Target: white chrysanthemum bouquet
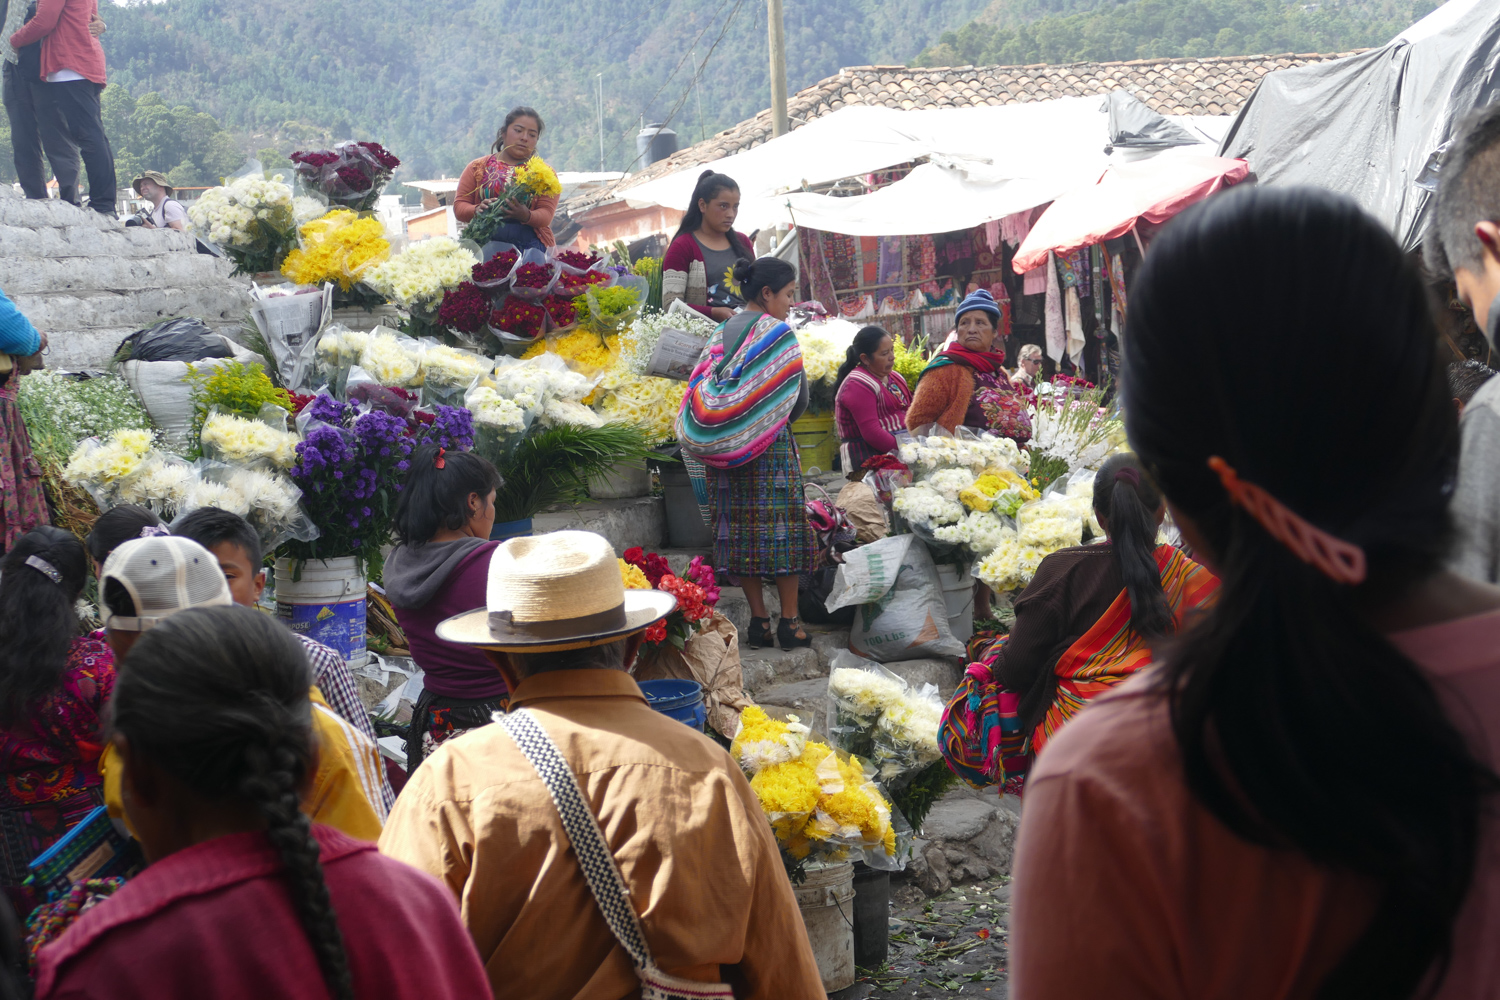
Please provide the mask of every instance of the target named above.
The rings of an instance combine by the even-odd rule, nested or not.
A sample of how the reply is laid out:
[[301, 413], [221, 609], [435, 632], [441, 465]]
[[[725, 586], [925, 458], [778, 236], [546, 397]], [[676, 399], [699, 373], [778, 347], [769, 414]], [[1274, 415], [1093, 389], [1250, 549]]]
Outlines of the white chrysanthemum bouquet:
[[189, 219], [202, 237], [218, 245], [236, 262], [238, 272], [253, 273], [279, 270], [282, 260], [295, 244], [299, 215], [309, 213], [312, 219], [323, 213], [324, 207], [312, 199], [294, 198], [292, 189], [278, 174], [269, 179], [254, 175], [236, 178], [223, 186], [211, 188], [204, 192], [188, 211]]

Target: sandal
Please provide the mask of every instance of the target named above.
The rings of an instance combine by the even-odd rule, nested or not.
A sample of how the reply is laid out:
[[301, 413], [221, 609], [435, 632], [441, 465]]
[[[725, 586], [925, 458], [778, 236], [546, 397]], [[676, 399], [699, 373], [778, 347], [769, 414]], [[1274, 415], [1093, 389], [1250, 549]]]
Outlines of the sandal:
[[777, 636], [778, 643], [783, 650], [806, 647], [811, 646], [812, 638], [801, 627], [800, 619], [795, 617], [791, 618], [782, 615], [778, 623]]
[[751, 617], [747, 633], [747, 646], [752, 649], [758, 649], [772, 646], [770, 623], [770, 617], [757, 618]]

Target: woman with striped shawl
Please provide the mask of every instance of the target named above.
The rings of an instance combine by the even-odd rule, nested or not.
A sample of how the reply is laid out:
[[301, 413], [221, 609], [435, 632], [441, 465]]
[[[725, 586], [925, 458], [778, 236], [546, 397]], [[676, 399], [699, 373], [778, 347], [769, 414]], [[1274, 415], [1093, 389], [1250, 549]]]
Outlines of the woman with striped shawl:
[[691, 378], [677, 427], [690, 475], [702, 476], [714, 535], [714, 564], [727, 572], [743, 588], [752, 613], [746, 642], [752, 649], [771, 645], [770, 620], [761, 589], [764, 578], [774, 578], [782, 608], [775, 639], [784, 650], [812, 644], [797, 615], [799, 575], [814, 569], [816, 545], [806, 514], [799, 455], [790, 425], [807, 407], [808, 388], [795, 335], [785, 323], [796, 294], [796, 272], [789, 263], [770, 257], [736, 263], [733, 274], [746, 300], [746, 307], [715, 330]]
[[[1178, 549], [1155, 542], [1165, 511], [1164, 501], [1133, 455], [1123, 454], [1108, 459], [1095, 477], [1094, 510], [1109, 542], [1060, 550], [1043, 559], [1032, 581], [1015, 603], [1016, 620], [1011, 632], [971, 665], [948, 713], [967, 725], [945, 726], [947, 750], [997, 779], [993, 763], [1004, 755], [1007, 791], [1019, 792], [1020, 760], [1034, 755], [1091, 701], [1151, 663], [1151, 643], [1179, 628], [1187, 615], [1211, 601], [1220, 583], [1217, 578]], [[1001, 732], [1014, 731], [1021, 741], [1017, 747], [1002, 750]]]

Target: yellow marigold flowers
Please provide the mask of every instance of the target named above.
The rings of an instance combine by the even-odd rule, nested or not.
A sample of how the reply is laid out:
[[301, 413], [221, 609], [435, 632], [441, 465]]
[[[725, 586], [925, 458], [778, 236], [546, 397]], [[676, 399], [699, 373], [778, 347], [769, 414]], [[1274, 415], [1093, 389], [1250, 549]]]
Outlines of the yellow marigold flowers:
[[390, 244], [384, 237], [383, 225], [376, 218], [361, 218], [350, 210], [338, 209], [302, 225], [299, 230], [302, 246], [288, 254], [282, 267], [283, 275], [300, 285], [317, 285], [329, 281], [337, 282], [343, 291], [350, 291], [367, 269], [389, 258]]
[[617, 559], [619, 566], [623, 584], [626, 589], [652, 589], [648, 579], [640, 568], [621, 559]]

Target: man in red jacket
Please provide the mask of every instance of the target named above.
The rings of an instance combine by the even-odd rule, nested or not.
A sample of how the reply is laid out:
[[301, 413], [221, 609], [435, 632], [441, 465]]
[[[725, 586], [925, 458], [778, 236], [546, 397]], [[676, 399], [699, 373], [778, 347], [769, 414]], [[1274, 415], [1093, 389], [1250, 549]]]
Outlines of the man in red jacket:
[[35, 89], [39, 116], [50, 113], [62, 121], [81, 154], [89, 185], [89, 207], [105, 215], [115, 217], [116, 181], [113, 156], [101, 119], [100, 95], [106, 82], [104, 54], [98, 40], [90, 33], [90, 23], [97, 13], [97, 0], [38, 0], [36, 14], [8, 39], [14, 50], [41, 41], [40, 77], [46, 84]]

